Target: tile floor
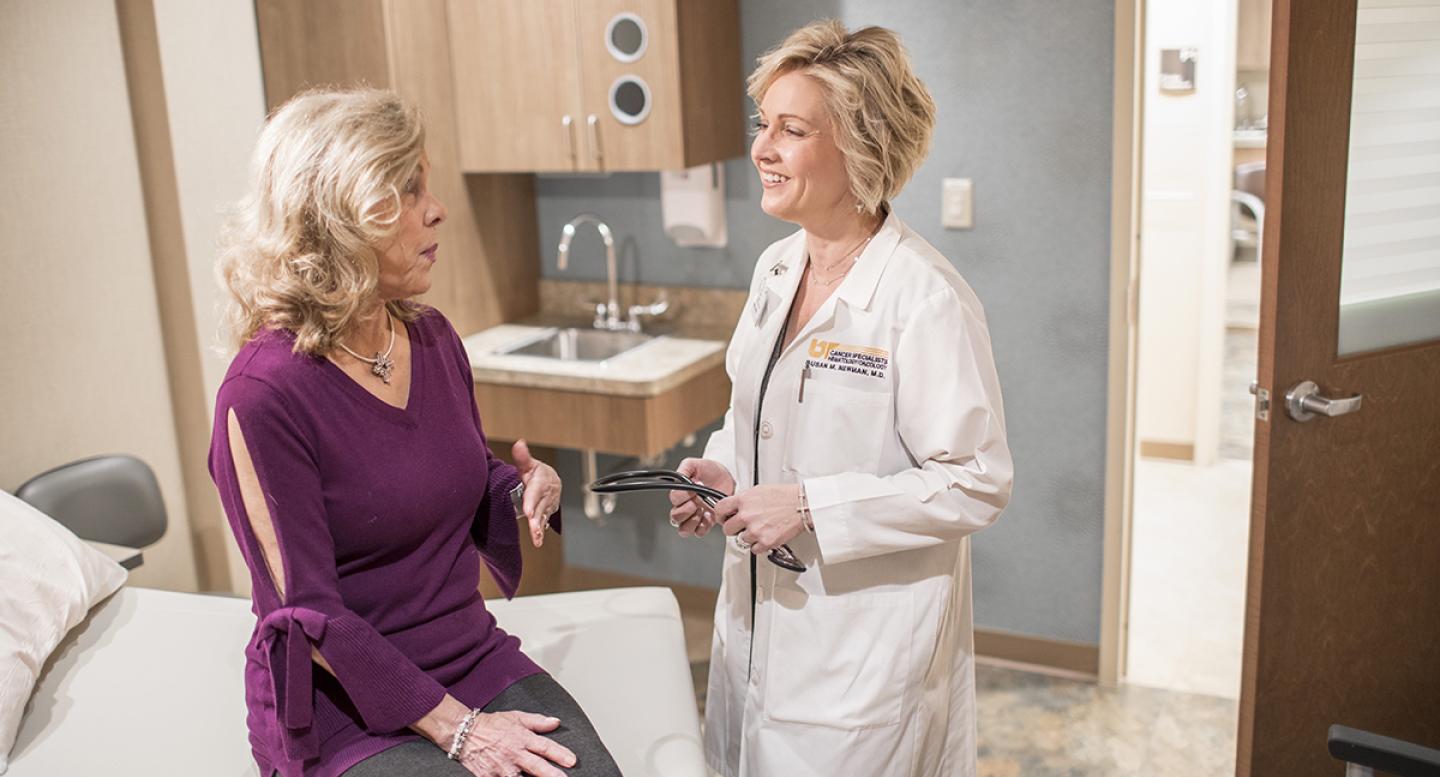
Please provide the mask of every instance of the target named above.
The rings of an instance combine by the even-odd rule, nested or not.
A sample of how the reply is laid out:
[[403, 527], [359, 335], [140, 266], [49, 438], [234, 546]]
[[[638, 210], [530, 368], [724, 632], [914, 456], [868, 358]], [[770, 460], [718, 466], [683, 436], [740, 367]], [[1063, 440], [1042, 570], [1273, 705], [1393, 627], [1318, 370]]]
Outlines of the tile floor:
[[[1214, 777], [1233, 773], [1237, 703], [1229, 699], [1128, 685], [1106, 690], [1092, 682], [1059, 678], [982, 662], [977, 668], [978, 777]], [[698, 701], [703, 711], [707, 661], [692, 662]]]
[[1233, 773], [1238, 704], [1232, 700], [1128, 685], [1107, 690], [1091, 682], [1069, 680], [982, 664], [977, 669], [979, 777], [1216, 777]]
[[1131, 593], [1127, 676], [1130, 683], [1237, 700], [1239, 689], [1248, 535], [1251, 462], [1244, 460], [1224, 460], [1214, 467], [1200, 468], [1184, 463], [1140, 458], [1136, 463], [1131, 568]]

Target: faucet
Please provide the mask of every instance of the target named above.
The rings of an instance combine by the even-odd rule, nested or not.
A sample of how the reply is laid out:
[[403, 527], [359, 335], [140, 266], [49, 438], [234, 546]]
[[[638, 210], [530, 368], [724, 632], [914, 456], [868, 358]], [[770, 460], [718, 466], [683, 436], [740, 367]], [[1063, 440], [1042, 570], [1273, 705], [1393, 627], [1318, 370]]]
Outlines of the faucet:
[[640, 332], [640, 315], [660, 315], [668, 309], [668, 301], [663, 291], [657, 301], [649, 305], [636, 305], [629, 307], [629, 320], [621, 319], [618, 297], [618, 277], [616, 250], [612, 231], [604, 221], [592, 214], [581, 214], [564, 225], [558, 251], [557, 267], [562, 272], [567, 269], [570, 246], [579, 225], [587, 223], [594, 224], [604, 242], [606, 250], [608, 301], [594, 304], [595, 316], [593, 327], [598, 329]]

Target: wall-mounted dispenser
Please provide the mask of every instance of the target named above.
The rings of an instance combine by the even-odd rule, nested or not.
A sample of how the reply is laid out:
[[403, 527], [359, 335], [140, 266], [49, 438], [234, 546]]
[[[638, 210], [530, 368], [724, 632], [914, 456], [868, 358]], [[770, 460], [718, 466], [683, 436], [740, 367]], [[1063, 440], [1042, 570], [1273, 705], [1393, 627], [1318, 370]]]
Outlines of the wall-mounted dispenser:
[[724, 247], [727, 243], [727, 235], [723, 168], [719, 162], [677, 171], [660, 172], [663, 232], [681, 246], [694, 247]]

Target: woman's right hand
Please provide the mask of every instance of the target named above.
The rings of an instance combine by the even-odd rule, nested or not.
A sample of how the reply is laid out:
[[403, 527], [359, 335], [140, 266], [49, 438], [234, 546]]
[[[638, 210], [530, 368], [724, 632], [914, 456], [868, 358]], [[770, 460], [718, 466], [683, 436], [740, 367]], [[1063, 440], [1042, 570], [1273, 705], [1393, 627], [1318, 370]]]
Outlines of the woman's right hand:
[[[568, 768], [575, 766], [576, 758], [572, 751], [542, 734], [555, 730], [560, 724], [559, 719], [521, 711], [509, 711], [497, 713], [481, 713], [477, 715], [467, 735], [458, 760], [476, 777], [514, 777], [522, 772], [539, 777], [564, 777], [564, 773], [552, 766], [552, 762]], [[454, 697], [447, 694], [436, 708], [410, 727], [448, 753], [460, 723], [469, 710]]]
[[539, 777], [566, 777], [552, 763], [569, 768], [575, 766], [576, 758], [572, 751], [542, 734], [555, 730], [560, 724], [559, 719], [521, 711], [508, 711], [497, 713], [482, 713], [476, 716], [458, 760], [476, 777], [515, 777], [522, 773]]
[[[672, 507], [669, 520], [681, 536], [705, 536], [715, 523], [714, 511], [706, 506], [695, 493], [673, 489], [669, 494]], [[735, 481], [730, 472], [717, 461], [699, 458], [685, 458], [678, 467], [676, 471], [695, 482], [718, 490], [728, 495], [734, 495]]]

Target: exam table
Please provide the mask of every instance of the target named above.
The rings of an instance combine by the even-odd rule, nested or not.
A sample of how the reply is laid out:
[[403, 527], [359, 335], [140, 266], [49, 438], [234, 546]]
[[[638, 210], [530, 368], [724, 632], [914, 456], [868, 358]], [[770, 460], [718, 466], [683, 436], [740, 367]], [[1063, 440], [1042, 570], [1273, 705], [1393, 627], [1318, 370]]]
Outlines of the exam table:
[[[45, 667], [22, 721], [7, 777], [102, 774], [112, 777], [182, 774], [253, 775], [257, 772], [246, 737], [242, 650], [255, 624], [248, 599], [125, 587], [97, 607], [66, 637]], [[696, 704], [676, 600], [667, 588], [625, 588], [531, 596], [486, 603], [504, 629], [520, 637], [523, 650], [563, 684], [585, 709], [627, 777], [705, 777]]]

